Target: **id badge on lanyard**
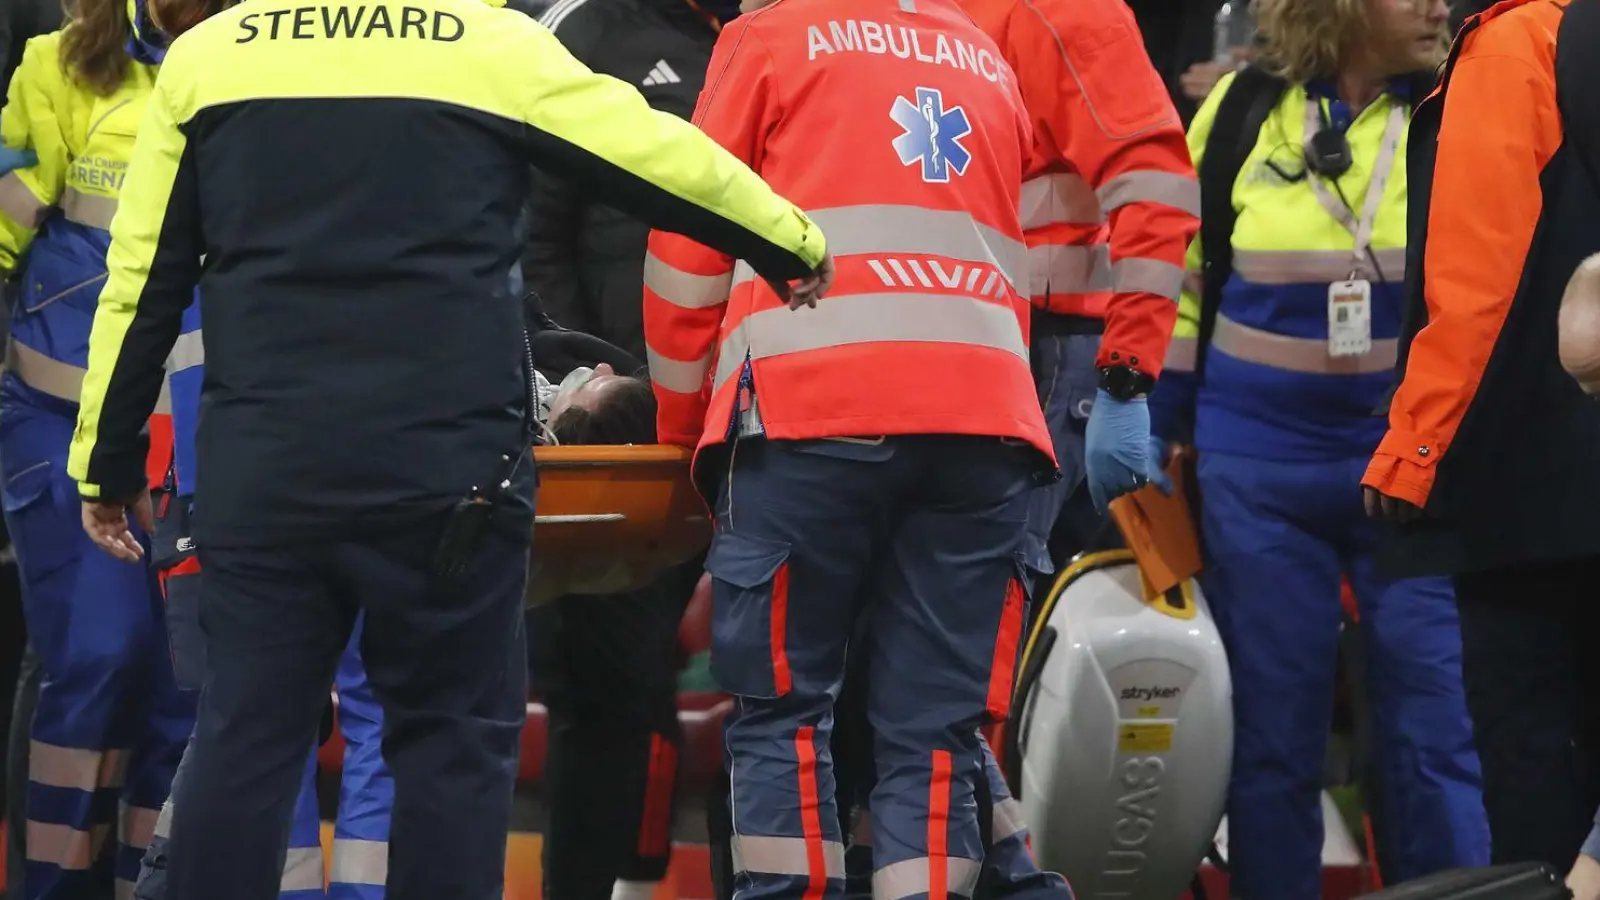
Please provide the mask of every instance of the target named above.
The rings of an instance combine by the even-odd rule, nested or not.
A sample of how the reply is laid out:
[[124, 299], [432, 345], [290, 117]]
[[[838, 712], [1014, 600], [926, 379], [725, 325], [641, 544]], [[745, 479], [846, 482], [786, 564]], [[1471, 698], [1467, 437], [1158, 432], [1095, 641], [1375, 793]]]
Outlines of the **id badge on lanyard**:
[[[1375, 223], [1387, 185], [1397, 160], [1399, 144], [1406, 125], [1406, 113], [1403, 105], [1395, 104], [1391, 110], [1379, 154], [1374, 163], [1360, 219], [1333, 193], [1320, 177], [1314, 175], [1308, 180], [1321, 205], [1353, 235], [1353, 246], [1350, 272], [1345, 280], [1330, 284], [1328, 290], [1328, 355], [1334, 358], [1364, 356], [1372, 349], [1372, 284], [1363, 274], [1368, 267], [1367, 257]], [[1320, 125], [1320, 101], [1313, 96], [1307, 99], [1306, 135], [1312, 135]]]

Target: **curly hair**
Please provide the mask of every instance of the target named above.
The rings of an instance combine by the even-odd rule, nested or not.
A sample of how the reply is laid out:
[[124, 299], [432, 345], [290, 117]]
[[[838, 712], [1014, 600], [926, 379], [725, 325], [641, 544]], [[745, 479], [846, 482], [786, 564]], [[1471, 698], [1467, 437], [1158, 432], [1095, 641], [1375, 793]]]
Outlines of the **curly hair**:
[[[1302, 83], [1318, 77], [1334, 74], [1348, 61], [1353, 50], [1371, 40], [1371, 24], [1368, 17], [1369, 0], [1256, 0], [1255, 7], [1264, 63], [1275, 74], [1292, 83]], [[1440, 31], [1441, 52], [1448, 46], [1448, 32]]]
[[69, 8], [70, 18], [61, 35], [60, 61], [64, 73], [80, 85], [103, 97], [113, 94], [125, 80], [131, 60], [124, 47], [132, 28], [128, 18], [126, 0], [73, 0]]

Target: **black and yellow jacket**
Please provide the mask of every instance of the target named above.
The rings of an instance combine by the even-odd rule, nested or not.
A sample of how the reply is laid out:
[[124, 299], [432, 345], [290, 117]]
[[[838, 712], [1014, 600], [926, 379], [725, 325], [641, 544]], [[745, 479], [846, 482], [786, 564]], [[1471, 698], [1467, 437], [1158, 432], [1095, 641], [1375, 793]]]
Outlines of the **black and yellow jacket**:
[[195, 540], [220, 545], [314, 539], [445, 510], [473, 487], [486, 485], [520, 444], [525, 399], [521, 310], [504, 277], [518, 254], [512, 228], [527, 194], [529, 163], [578, 181], [618, 208], [741, 257], [768, 276], [794, 279], [810, 272], [825, 254], [822, 234], [806, 216], [688, 122], [650, 110], [635, 88], [584, 68], [544, 27], [517, 12], [470, 0], [356, 0], [340, 4], [252, 0], [201, 23], [173, 43], [160, 73], [113, 221], [108, 284], [99, 302], [69, 468], [85, 497], [129, 498], [144, 487], [139, 432], [160, 392], [163, 365], [196, 284], [202, 297], [207, 368], [199, 434]]

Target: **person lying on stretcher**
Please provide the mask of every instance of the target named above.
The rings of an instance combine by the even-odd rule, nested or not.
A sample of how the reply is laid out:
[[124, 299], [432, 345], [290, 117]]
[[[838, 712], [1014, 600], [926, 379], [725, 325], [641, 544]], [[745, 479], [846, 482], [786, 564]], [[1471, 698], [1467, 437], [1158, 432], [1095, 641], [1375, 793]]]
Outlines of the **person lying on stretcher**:
[[538, 331], [532, 338], [543, 436], [545, 445], [615, 445], [656, 443], [656, 401], [642, 363], [624, 351], [594, 336], [549, 326]]

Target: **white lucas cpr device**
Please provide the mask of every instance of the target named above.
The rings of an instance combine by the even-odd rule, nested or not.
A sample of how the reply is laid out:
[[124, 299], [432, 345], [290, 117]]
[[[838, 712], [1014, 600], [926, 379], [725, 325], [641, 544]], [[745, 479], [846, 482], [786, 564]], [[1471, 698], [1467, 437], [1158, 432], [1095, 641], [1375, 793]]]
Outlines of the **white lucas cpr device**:
[[1013, 721], [1020, 753], [1020, 795], [1040, 866], [1067, 876], [1079, 900], [1175, 900], [1184, 892], [1212, 844], [1224, 811], [1232, 754], [1231, 679], [1223, 645], [1208, 609], [1193, 580], [1152, 601], [1130, 552], [1116, 551], [1081, 556], [1059, 576], [1045, 601], [1022, 668], [1021, 717]]

